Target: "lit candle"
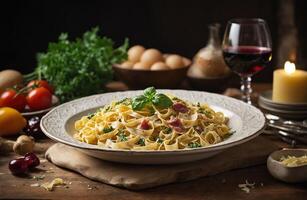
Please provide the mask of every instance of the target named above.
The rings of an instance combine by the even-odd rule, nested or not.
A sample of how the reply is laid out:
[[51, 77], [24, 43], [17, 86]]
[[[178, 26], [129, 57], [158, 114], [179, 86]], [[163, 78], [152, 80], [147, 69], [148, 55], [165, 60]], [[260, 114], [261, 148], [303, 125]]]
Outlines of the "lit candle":
[[274, 71], [273, 82], [273, 90], [272, 99], [274, 102], [285, 103], [307, 103], [307, 71], [300, 70], [296, 70], [295, 65], [295, 64], [288, 61], [286, 63], [285, 61], [284, 69], [279, 69]]

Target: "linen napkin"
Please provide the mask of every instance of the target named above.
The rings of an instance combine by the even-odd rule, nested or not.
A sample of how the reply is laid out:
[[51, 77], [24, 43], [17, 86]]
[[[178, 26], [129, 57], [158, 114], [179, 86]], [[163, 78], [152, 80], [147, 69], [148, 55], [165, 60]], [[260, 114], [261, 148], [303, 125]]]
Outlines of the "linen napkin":
[[268, 155], [279, 147], [267, 139], [262, 136], [260, 136], [248, 142], [226, 150], [223, 152], [213, 157], [206, 159], [188, 163], [168, 165], [139, 165], [115, 163], [98, 159], [87, 155], [79, 151], [75, 148], [60, 143], [56, 143], [47, 150], [46, 154], [46, 158], [51, 162], [58, 166], [77, 172], [86, 177], [93, 180], [102, 182], [111, 185], [125, 188], [133, 190], [137, 190], [154, 187], [176, 182], [182, 182], [196, 179], [202, 177], [213, 175], [227, 171], [261, 164], [265, 163]]

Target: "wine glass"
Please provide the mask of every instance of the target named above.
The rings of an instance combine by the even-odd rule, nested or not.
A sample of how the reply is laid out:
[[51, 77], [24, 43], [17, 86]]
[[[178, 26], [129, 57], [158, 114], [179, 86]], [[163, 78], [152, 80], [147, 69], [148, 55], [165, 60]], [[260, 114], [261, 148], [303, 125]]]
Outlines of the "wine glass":
[[249, 19], [248, 18], [244, 19], [233, 19], [228, 22], [225, 32], [222, 46], [223, 50], [223, 56], [226, 63], [231, 69], [234, 72], [240, 76], [241, 82], [242, 100], [247, 103], [251, 104], [251, 95], [252, 91], [251, 84], [251, 77], [255, 74], [260, 71], [271, 61], [272, 57], [272, 46], [270, 32], [266, 22], [262, 19], [257, 18], [253, 18]]

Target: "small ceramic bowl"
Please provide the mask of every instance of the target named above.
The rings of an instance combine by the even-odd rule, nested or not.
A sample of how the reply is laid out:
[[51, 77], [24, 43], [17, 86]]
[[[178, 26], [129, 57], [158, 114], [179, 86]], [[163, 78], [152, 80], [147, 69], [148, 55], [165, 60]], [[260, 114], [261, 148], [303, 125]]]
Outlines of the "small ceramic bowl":
[[271, 154], [270, 155], [267, 160], [267, 167], [272, 176], [282, 181], [290, 183], [302, 182], [307, 181], [307, 165], [305, 165], [294, 167], [288, 167], [284, 165], [280, 162], [281, 157], [294, 156], [298, 157], [302, 156], [307, 155], [307, 149], [284, 149], [282, 150], [276, 151]]
[[217, 92], [222, 92], [227, 88], [229, 80], [231, 79], [231, 75], [230, 73], [226, 75], [221, 77], [207, 78], [197, 78], [189, 76], [188, 75], [188, 80], [193, 89], [202, 90], [200, 91]]
[[149, 70], [141, 70], [129, 69], [123, 68], [117, 65], [114, 65], [113, 68], [115, 75], [118, 79], [122, 81], [131, 89], [143, 89], [150, 86], [153, 86], [157, 88], [166, 89], [178, 88], [183, 80], [185, 79], [189, 66], [184, 67], [176, 69], [166, 70], [151, 71]]

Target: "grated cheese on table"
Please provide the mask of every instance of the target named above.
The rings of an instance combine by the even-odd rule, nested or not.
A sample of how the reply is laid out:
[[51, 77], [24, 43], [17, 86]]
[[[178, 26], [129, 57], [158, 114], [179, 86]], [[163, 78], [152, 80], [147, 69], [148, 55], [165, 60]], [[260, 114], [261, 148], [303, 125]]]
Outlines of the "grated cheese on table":
[[41, 187], [45, 188], [46, 190], [51, 191], [53, 190], [55, 186], [64, 185], [65, 185], [65, 181], [64, 183], [63, 179], [59, 178], [56, 178], [50, 182], [47, 182], [41, 185]]
[[238, 187], [243, 191], [247, 193], [250, 193], [250, 191], [253, 187], [254, 189], [255, 183], [250, 183], [246, 180], [245, 179], [245, 183], [241, 184], [238, 184]]
[[30, 185], [32, 187], [39, 187], [40, 186], [39, 183], [35, 183]]

